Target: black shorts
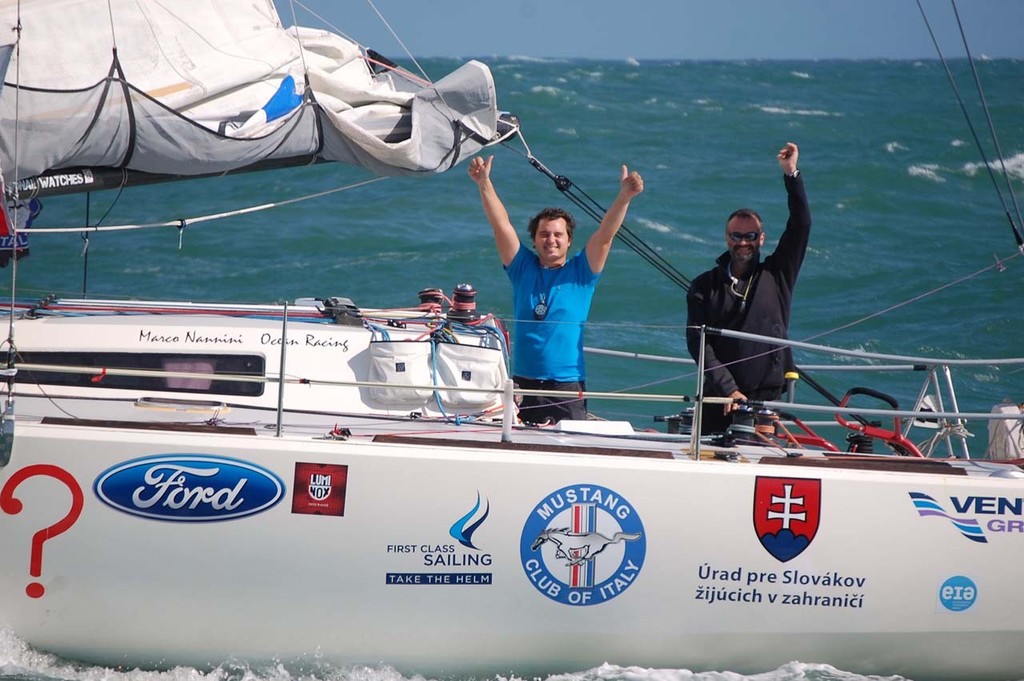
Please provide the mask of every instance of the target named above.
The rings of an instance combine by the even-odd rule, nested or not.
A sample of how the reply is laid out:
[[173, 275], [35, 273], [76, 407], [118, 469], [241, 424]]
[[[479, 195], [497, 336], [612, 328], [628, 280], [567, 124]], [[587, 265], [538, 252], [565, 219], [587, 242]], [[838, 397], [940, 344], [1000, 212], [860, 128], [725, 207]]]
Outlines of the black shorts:
[[[564, 419], [577, 420], [586, 420], [587, 416], [586, 400], [567, 396], [541, 396], [523, 395], [519, 407], [519, 415], [523, 422], [531, 424], [556, 423]], [[541, 380], [515, 376], [513, 380], [517, 388], [528, 389], [565, 391], [579, 393], [586, 390], [584, 381], [563, 382], [550, 380]]]

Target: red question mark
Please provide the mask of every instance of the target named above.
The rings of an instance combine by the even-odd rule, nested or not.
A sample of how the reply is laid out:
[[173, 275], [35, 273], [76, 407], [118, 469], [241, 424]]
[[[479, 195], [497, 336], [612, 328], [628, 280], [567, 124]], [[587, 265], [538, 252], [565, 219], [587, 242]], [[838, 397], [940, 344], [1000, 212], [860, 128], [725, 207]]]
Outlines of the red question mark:
[[[48, 464], [34, 464], [16, 471], [8, 480], [0, 491], [0, 509], [9, 514], [14, 515], [20, 513], [23, 508], [22, 502], [14, 497], [14, 490], [27, 478], [35, 476], [48, 476], [63, 482], [72, 493], [72, 506], [64, 518], [49, 526], [38, 531], [33, 535], [30, 562], [30, 574], [34, 577], [41, 577], [42, 561], [42, 548], [44, 542], [65, 532], [76, 522], [82, 511], [84, 503], [84, 496], [81, 488], [73, 476], [65, 470], [57, 466]], [[32, 598], [41, 598], [45, 592], [44, 586], [37, 582], [32, 582], [26, 588], [26, 594]]]

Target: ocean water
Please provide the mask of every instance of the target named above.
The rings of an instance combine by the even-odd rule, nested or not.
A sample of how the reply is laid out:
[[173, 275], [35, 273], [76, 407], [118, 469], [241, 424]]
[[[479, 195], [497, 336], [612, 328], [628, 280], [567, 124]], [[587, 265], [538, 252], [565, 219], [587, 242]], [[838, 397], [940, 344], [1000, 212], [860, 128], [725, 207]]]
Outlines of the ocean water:
[[[796, 142], [814, 219], [810, 248], [796, 289], [790, 337], [852, 350], [947, 358], [1024, 357], [1024, 263], [1007, 220], [1024, 185], [1024, 61], [996, 60], [976, 63], [989, 111], [981, 109], [967, 61], [951, 63], [964, 104], [958, 103], [940, 61], [662, 62], [490, 59], [502, 108], [519, 115], [530, 153], [604, 207], [616, 196], [620, 165], [641, 171], [647, 188], [631, 205], [626, 227], [686, 276], [695, 278], [722, 250], [725, 216], [742, 205], [757, 209], [765, 219], [770, 250], [785, 224], [785, 196], [775, 154], [786, 141]], [[473, 283], [479, 308], [509, 318], [511, 294], [464, 163], [445, 175], [373, 181], [359, 169], [332, 165], [193, 181], [46, 201], [37, 226], [119, 225], [185, 218], [317, 195], [272, 209], [176, 228], [111, 232], [32, 235], [31, 256], [18, 263], [17, 295], [24, 298], [48, 295], [262, 302], [343, 295], [363, 307], [414, 306], [419, 289]], [[685, 291], [619, 242], [613, 251], [598, 287], [587, 333], [587, 346], [670, 358], [684, 357]], [[386, 667], [293, 672], [284, 667], [252, 669], [227, 665], [212, 671], [180, 669], [160, 673], [81, 666], [31, 650], [9, 634], [0, 635], [0, 680], [223, 681], [401, 681], [408, 678]], [[593, 355], [587, 357], [590, 390], [692, 395], [696, 386], [692, 369], [676, 363]], [[869, 678], [809, 660], [754, 674], [604, 667], [553, 677], [547, 681], [854, 680]], [[543, 205], [574, 207], [525, 157], [522, 145], [494, 148], [494, 179], [515, 224], [522, 226]], [[1024, 368], [971, 366], [953, 374], [961, 410], [983, 413], [1005, 398], [1024, 402]], [[924, 376], [908, 372], [858, 372], [814, 377], [837, 396], [854, 385], [875, 388], [912, 407]], [[678, 412], [683, 402], [591, 401], [592, 412], [654, 429], [656, 416]], [[427, 75], [435, 80], [458, 66], [458, 60], [422, 61]], [[577, 248], [597, 226], [578, 211]], [[830, 359], [799, 350], [797, 364], [822, 364]], [[993, 183], [983, 157], [1000, 173]], [[998, 139], [998, 153], [988, 128], [989, 117]], [[984, 441], [985, 425], [971, 428]]]

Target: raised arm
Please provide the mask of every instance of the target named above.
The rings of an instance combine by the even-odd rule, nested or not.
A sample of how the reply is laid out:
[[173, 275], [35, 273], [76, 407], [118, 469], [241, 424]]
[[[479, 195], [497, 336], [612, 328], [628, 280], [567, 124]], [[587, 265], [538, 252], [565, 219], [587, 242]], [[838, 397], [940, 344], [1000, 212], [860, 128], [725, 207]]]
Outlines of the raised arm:
[[478, 156], [471, 160], [468, 167], [469, 177], [477, 184], [484, 212], [493, 230], [498, 253], [503, 265], [508, 266], [514, 258], [520, 247], [520, 241], [510, 220], [506, 210], [498, 195], [494, 186], [490, 179], [490, 173], [493, 156], [484, 159]]
[[596, 231], [587, 242], [586, 249], [587, 258], [591, 271], [596, 274], [602, 271], [606, 262], [615, 236], [621, 227], [626, 215], [631, 199], [641, 193], [644, 189], [643, 180], [637, 171], [630, 173], [624, 164], [621, 169], [620, 188], [619, 193]]
[[785, 229], [780, 237], [774, 253], [779, 274], [790, 291], [794, 288], [808, 246], [811, 227], [811, 213], [805, 189], [803, 175], [799, 174], [797, 164], [799, 152], [796, 144], [789, 142], [778, 152], [778, 161], [784, 176], [784, 184], [786, 189], [789, 214]]
[[777, 157], [781, 168], [784, 175], [791, 176], [797, 170], [799, 153], [798, 147], [795, 143], [789, 142], [778, 152]]

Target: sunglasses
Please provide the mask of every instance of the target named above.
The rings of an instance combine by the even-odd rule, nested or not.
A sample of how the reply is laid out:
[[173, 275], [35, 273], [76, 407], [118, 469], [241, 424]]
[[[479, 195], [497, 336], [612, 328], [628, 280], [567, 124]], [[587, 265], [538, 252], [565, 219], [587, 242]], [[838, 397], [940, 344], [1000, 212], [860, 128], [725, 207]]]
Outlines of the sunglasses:
[[729, 232], [728, 235], [729, 239], [734, 242], [740, 242], [744, 241], [751, 242], [758, 240], [762, 233], [761, 231], [753, 231], [745, 233], [737, 232]]

